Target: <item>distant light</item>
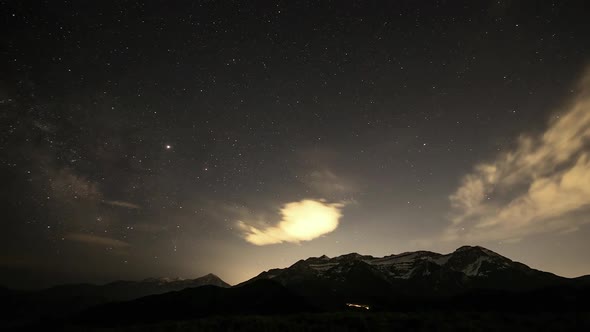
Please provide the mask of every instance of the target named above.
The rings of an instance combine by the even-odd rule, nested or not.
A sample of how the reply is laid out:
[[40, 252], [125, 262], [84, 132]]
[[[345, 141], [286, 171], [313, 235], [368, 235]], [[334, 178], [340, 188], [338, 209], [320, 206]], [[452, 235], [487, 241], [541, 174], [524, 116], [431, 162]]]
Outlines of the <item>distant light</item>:
[[362, 308], [368, 310], [370, 309], [370, 307], [369, 305], [361, 304], [350, 303], [346, 303], [347, 306], [349, 307]]
[[171, 145], [166, 145], [165, 148], [169, 150], [170, 148], [171, 150]]

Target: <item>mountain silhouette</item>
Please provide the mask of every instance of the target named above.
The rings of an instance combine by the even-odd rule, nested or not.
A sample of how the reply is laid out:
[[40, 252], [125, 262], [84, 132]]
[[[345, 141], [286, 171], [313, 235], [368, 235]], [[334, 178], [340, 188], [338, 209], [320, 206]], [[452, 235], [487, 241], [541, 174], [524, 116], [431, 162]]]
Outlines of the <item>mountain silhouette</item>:
[[521, 263], [513, 261], [486, 248], [475, 246], [464, 246], [449, 254], [441, 254], [425, 251], [410, 252], [382, 257], [375, 257], [354, 253], [331, 258], [324, 256], [301, 260], [286, 268], [266, 271], [247, 281], [230, 288], [223, 288], [212, 286], [200, 287], [113, 304], [107, 304], [89, 309], [77, 318], [78, 323], [97, 325], [147, 323], [168, 320], [184, 320], [216, 315], [254, 314], [269, 315], [280, 313], [361, 311], [486, 310], [501, 311], [545, 310], [572, 311], [590, 308], [586, 300], [590, 292], [588, 277], [570, 279], [533, 269]]
[[209, 274], [195, 279], [167, 278], [150, 278], [139, 281], [116, 281], [102, 285], [86, 284], [67, 284], [40, 290], [28, 291], [13, 290], [5, 288], [0, 288], [0, 296], [7, 309], [0, 311], [0, 321], [13, 321], [18, 320], [27, 321], [45, 318], [57, 318], [67, 316], [93, 306], [111, 302], [126, 301], [154, 294], [160, 294], [198, 286], [213, 285], [224, 289], [231, 286], [213, 274]]
[[590, 311], [590, 275], [570, 279], [534, 269], [480, 246], [464, 246], [447, 255], [426, 251], [409, 252], [381, 257], [353, 253], [331, 258], [324, 255], [301, 260], [288, 267], [268, 270], [247, 281], [232, 287], [213, 274], [192, 280], [154, 278], [136, 282], [120, 281], [102, 285], [66, 285], [35, 292], [20, 292], [0, 287], [0, 296], [9, 307], [3, 320], [19, 317], [32, 321], [30, 317], [48, 317], [57, 322], [88, 326], [112, 326], [140, 324], [168, 321], [200, 319], [204, 317], [252, 315], [274, 316], [288, 314], [337, 312], [437, 312], [441, 311], [472, 312], [581, 312]]

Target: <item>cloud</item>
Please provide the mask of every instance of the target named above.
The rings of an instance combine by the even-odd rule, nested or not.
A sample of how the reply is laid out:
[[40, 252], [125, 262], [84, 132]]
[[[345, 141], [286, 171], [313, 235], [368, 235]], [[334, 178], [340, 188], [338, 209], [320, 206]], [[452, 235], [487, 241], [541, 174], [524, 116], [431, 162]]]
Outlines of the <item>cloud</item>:
[[347, 194], [351, 193], [355, 191], [354, 185], [349, 181], [337, 175], [333, 172], [327, 169], [317, 170], [311, 172], [303, 178], [303, 183], [321, 195], [328, 196]]
[[107, 247], [118, 248], [123, 248], [131, 246], [129, 243], [116, 239], [112, 238], [83, 233], [69, 233], [64, 236], [65, 239], [72, 241], [79, 242], [91, 245], [103, 246]]
[[238, 226], [243, 232], [244, 238], [251, 243], [259, 246], [287, 242], [298, 243], [302, 241], [309, 241], [331, 232], [337, 228], [342, 214], [343, 203], [339, 203], [329, 204], [322, 200], [305, 199], [300, 201], [285, 204], [281, 207], [280, 212], [281, 220], [274, 226], [257, 227], [243, 221], [238, 221]]
[[590, 207], [590, 71], [581, 82], [581, 93], [563, 110], [557, 114], [544, 132], [539, 135], [522, 135], [512, 150], [497, 156], [493, 161], [477, 165], [472, 173], [465, 176], [460, 186], [450, 197], [452, 208], [451, 220], [452, 224], [446, 231], [444, 237], [448, 240], [517, 240], [534, 233], [551, 232], [565, 233], [574, 231], [587, 220], [575, 217], [575, 213]]
[[131, 209], [141, 209], [141, 207], [140, 206], [129, 202], [121, 201], [111, 201], [103, 200], [102, 203], [114, 206], [126, 208]]

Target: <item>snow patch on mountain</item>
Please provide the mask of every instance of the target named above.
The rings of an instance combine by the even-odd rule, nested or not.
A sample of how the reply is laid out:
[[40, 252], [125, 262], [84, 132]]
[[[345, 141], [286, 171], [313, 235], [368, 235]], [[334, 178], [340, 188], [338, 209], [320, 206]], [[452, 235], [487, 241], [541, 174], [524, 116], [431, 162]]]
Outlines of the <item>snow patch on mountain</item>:
[[340, 263], [334, 262], [330, 262], [332, 263], [318, 264], [309, 264], [309, 267], [317, 271], [326, 271], [339, 264]]
[[481, 271], [481, 267], [483, 262], [490, 262], [492, 261], [489, 257], [485, 256], [480, 256], [472, 263], [466, 266], [462, 271], [462, 272], [468, 276], [482, 276], [486, 275], [486, 271]]

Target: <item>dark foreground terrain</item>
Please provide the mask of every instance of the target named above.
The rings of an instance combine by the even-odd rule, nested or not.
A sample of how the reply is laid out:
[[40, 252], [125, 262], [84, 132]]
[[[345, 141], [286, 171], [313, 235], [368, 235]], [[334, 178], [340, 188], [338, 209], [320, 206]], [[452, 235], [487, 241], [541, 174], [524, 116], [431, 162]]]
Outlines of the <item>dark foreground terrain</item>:
[[[277, 315], [273, 316], [261, 315], [248, 315], [214, 316], [194, 320], [170, 321], [151, 324], [140, 324], [125, 326], [115, 326], [110, 328], [81, 326], [77, 325], [62, 326], [53, 330], [68, 331], [169, 331], [237, 331], [267, 332], [276, 331], [286, 332], [293, 331], [343, 332], [352, 331], [590, 331], [590, 312], [558, 313], [543, 312], [535, 313], [477, 312], [438, 312], [410, 312], [406, 313], [384, 312], [375, 313], [353, 312]], [[51, 330], [46, 327], [38, 330]]]

